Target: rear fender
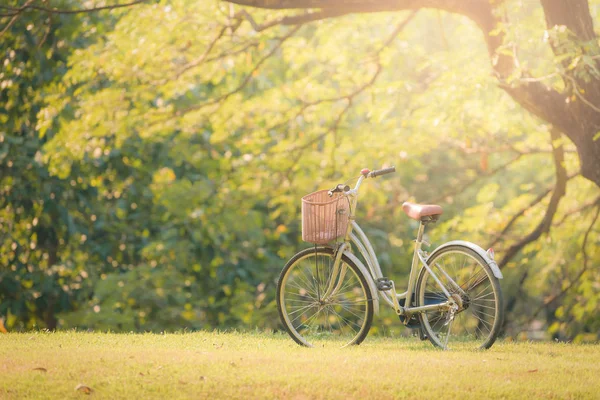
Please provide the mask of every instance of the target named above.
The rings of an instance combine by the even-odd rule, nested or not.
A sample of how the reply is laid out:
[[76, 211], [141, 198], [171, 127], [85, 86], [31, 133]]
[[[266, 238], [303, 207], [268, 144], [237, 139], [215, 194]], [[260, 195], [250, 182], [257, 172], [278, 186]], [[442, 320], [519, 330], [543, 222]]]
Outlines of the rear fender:
[[428, 259], [434, 256], [438, 252], [448, 247], [455, 246], [463, 246], [468, 248], [474, 251], [479, 255], [487, 262], [495, 277], [499, 279], [504, 279], [501, 271], [493, 257], [488, 254], [484, 249], [477, 245], [473, 243], [465, 241], [458, 240], [456, 241], [452, 241], [445, 243], [434, 250], [428, 258]]

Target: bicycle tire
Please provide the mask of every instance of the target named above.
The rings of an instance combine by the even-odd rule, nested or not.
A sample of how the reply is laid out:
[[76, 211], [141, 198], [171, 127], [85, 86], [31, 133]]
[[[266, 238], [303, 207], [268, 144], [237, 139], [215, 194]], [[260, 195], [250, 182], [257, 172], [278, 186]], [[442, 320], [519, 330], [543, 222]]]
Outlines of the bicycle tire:
[[[450, 342], [454, 348], [469, 348], [486, 349], [492, 346], [496, 340], [502, 325], [504, 314], [502, 293], [498, 279], [494, 275], [486, 260], [473, 250], [468, 247], [460, 245], [454, 245], [442, 249], [438, 252], [434, 252], [427, 260], [428, 264], [444, 284], [450, 293], [461, 305], [453, 318], [449, 318], [448, 313], [440, 310], [423, 312], [418, 315], [421, 325], [428, 338], [436, 347], [447, 348]], [[429, 273], [426, 268], [422, 268], [417, 281], [416, 302], [419, 306], [445, 301], [446, 297]], [[460, 294], [458, 289], [440, 272], [441, 267], [463, 290], [464, 295]], [[443, 332], [444, 326], [448, 326], [449, 334]], [[474, 267], [469, 271], [468, 260]], [[443, 260], [445, 267], [439, 266]], [[452, 260], [452, 266], [448, 263]]]
[[[319, 299], [314, 298], [314, 292], [327, 286], [325, 279], [326, 272], [331, 272], [331, 264], [334, 260], [335, 250], [329, 247], [318, 247], [303, 250], [296, 254], [287, 262], [280, 275], [277, 287], [277, 305], [280, 319], [286, 331], [295, 342], [306, 347], [327, 346], [344, 347], [350, 345], [358, 345], [365, 339], [371, 327], [373, 316], [373, 301], [367, 281], [359, 269], [350, 259], [343, 255], [341, 261], [353, 274], [349, 277], [356, 279], [354, 284], [350, 279], [347, 283], [342, 282], [340, 289], [352, 289], [345, 292], [337, 293], [327, 304], [319, 303]], [[320, 277], [311, 277], [304, 275], [304, 281], [300, 276], [300, 268], [311, 268], [310, 259], [314, 257], [315, 272], [320, 270], [323, 276], [323, 283]], [[309, 325], [300, 330], [302, 323], [307, 323], [308, 316], [303, 320], [302, 314], [317, 309], [311, 316], [311, 324], [316, 325], [316, 330], [312, 331]], [[311, 288], [305, 288], [298, 284], [294, 287], [289, 279], [296, 279], [305, 286], [310, 286], [310, 279], [316, 279], [319, 283]], [[319, 256], [331, 262], [328, 268], [319, 268]], [[350, 337], [345, 336], [347, 329], [344, 325], [354, 329], [352, 324], [359, 326], [358, 330], [349, 333]], [[360, 307], [353, 310], [360, 310], [365, 315], [358, 315], [349, 309], [355, 305]], [[352, 295], [359, 296], [356, 302], [347, 299]], [[301, 302], [297, 309], [293, 309], [294, 300]], [[299, 315], [289, 316], [292, 312], [303, 312]], [[348, 270], [341, 279], [348, 278]], [[298, 292], [287, 290], [296, 288]], [[294, 322], [299, 320], [298, 324], [294, 327]], [[305, 259], [309, 261], [301, 266]], [[330, 332], [326, 332], [328, 324]], [[316, 314], [323, 312], [322, 316]]]

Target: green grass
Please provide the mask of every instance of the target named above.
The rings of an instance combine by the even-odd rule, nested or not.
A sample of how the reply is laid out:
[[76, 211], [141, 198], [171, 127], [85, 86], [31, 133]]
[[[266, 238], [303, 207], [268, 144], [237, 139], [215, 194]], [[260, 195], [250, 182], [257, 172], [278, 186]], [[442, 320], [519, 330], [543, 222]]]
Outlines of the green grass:
[[285, 335], [226, 333], [138, 334], [116, 334], [63, 332], [59, 333], [12, 333], [0, 335], [0, 399], [45, 398], [86, 398], [84, 392], [74, 390], [79, 383], [93, 388], [92, 398], [232, 398], [236, 399], [257, 398], [299, 399], [430, 398], [443, 399], [525, 398], [530, 400], [549, 398], [596, 398], [600, 392], [600, 346], [551, 343], [496, 343], [491, 350], [483, 352], [441, 351], [417, 339], [368, 337], [361, 346], [342, 349], [310, 349], [299, 347]]

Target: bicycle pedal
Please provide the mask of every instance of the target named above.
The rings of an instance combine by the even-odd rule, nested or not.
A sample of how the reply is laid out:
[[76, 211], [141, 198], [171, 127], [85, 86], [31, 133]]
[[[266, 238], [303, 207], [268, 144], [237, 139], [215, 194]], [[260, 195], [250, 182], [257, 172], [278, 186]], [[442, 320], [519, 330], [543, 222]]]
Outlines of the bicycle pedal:
[[[403, 324], [407, 327], [412, 329], [419, 328], [420, 330], [421, 326], [420, 321], [417, 314], [413, 314], [409, 316], [403, 315], [399, 315], [399, 318], [402, 324]], [[405, 307], [405, 299], [399, 299], [399, 303], [401, 307]]]
[[405, 316], [399, 316], [400, 321], [407, 327], [413, 329], [420, 328], [421, 326], [418, 316], [413, 314], [408, 318]]
[[383, 277], [376, 280], [376, 286], [379, 291], [386, 291], [391, 290], [393, 286], [393, 282], [387, 278]]

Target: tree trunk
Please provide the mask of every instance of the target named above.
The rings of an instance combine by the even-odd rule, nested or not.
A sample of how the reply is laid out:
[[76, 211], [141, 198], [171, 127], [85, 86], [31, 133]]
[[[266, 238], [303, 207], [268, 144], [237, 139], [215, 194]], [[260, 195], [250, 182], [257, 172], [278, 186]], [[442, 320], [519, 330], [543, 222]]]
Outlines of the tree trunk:
[[56, 330], [57, 326], [57, 321], [55, 313], [55, 303], [57, 302], [53, 298], [44, 313], [44, 321], [47, 329], [52, 331]]
[[[569, 95], [568, 115], [569, 125], [562, 128], [563, 132], [570, 138], [577, 147], [581, 165], [581, 172], [583, 176], [600, 186], [600, 140], [593, 139], [600, 130], [600, 82], [591, 67], [579, 62], [583, 67], [576, 67], [577, 73], [567, 72], [564, 77], [567, 97]], [[570, 51], [576, 56], [580, 54], [591, 56], [600, 54], [592, 19], [589, 9], [588, 0], [541, 0], [545, 15], [548, 30], [554, 30], [564, 26], [569, 30], [562, 36], [555, 37], [550, 43], [554, 52], [558, 56], [562, 56]], [[562, 62], [567, 66], [573, 62], [573, 57], [569, 57]], [[600, 72], [600, 64], [595, 60], [595, 68]]]
[[588, 0], [540, 0], [544, 9], [547, 26], [549, 28], [564, 25], [578, 38], [583, 41], [595, 40], [596, 36], [594, 30], [593, 21], [589, 9]]

